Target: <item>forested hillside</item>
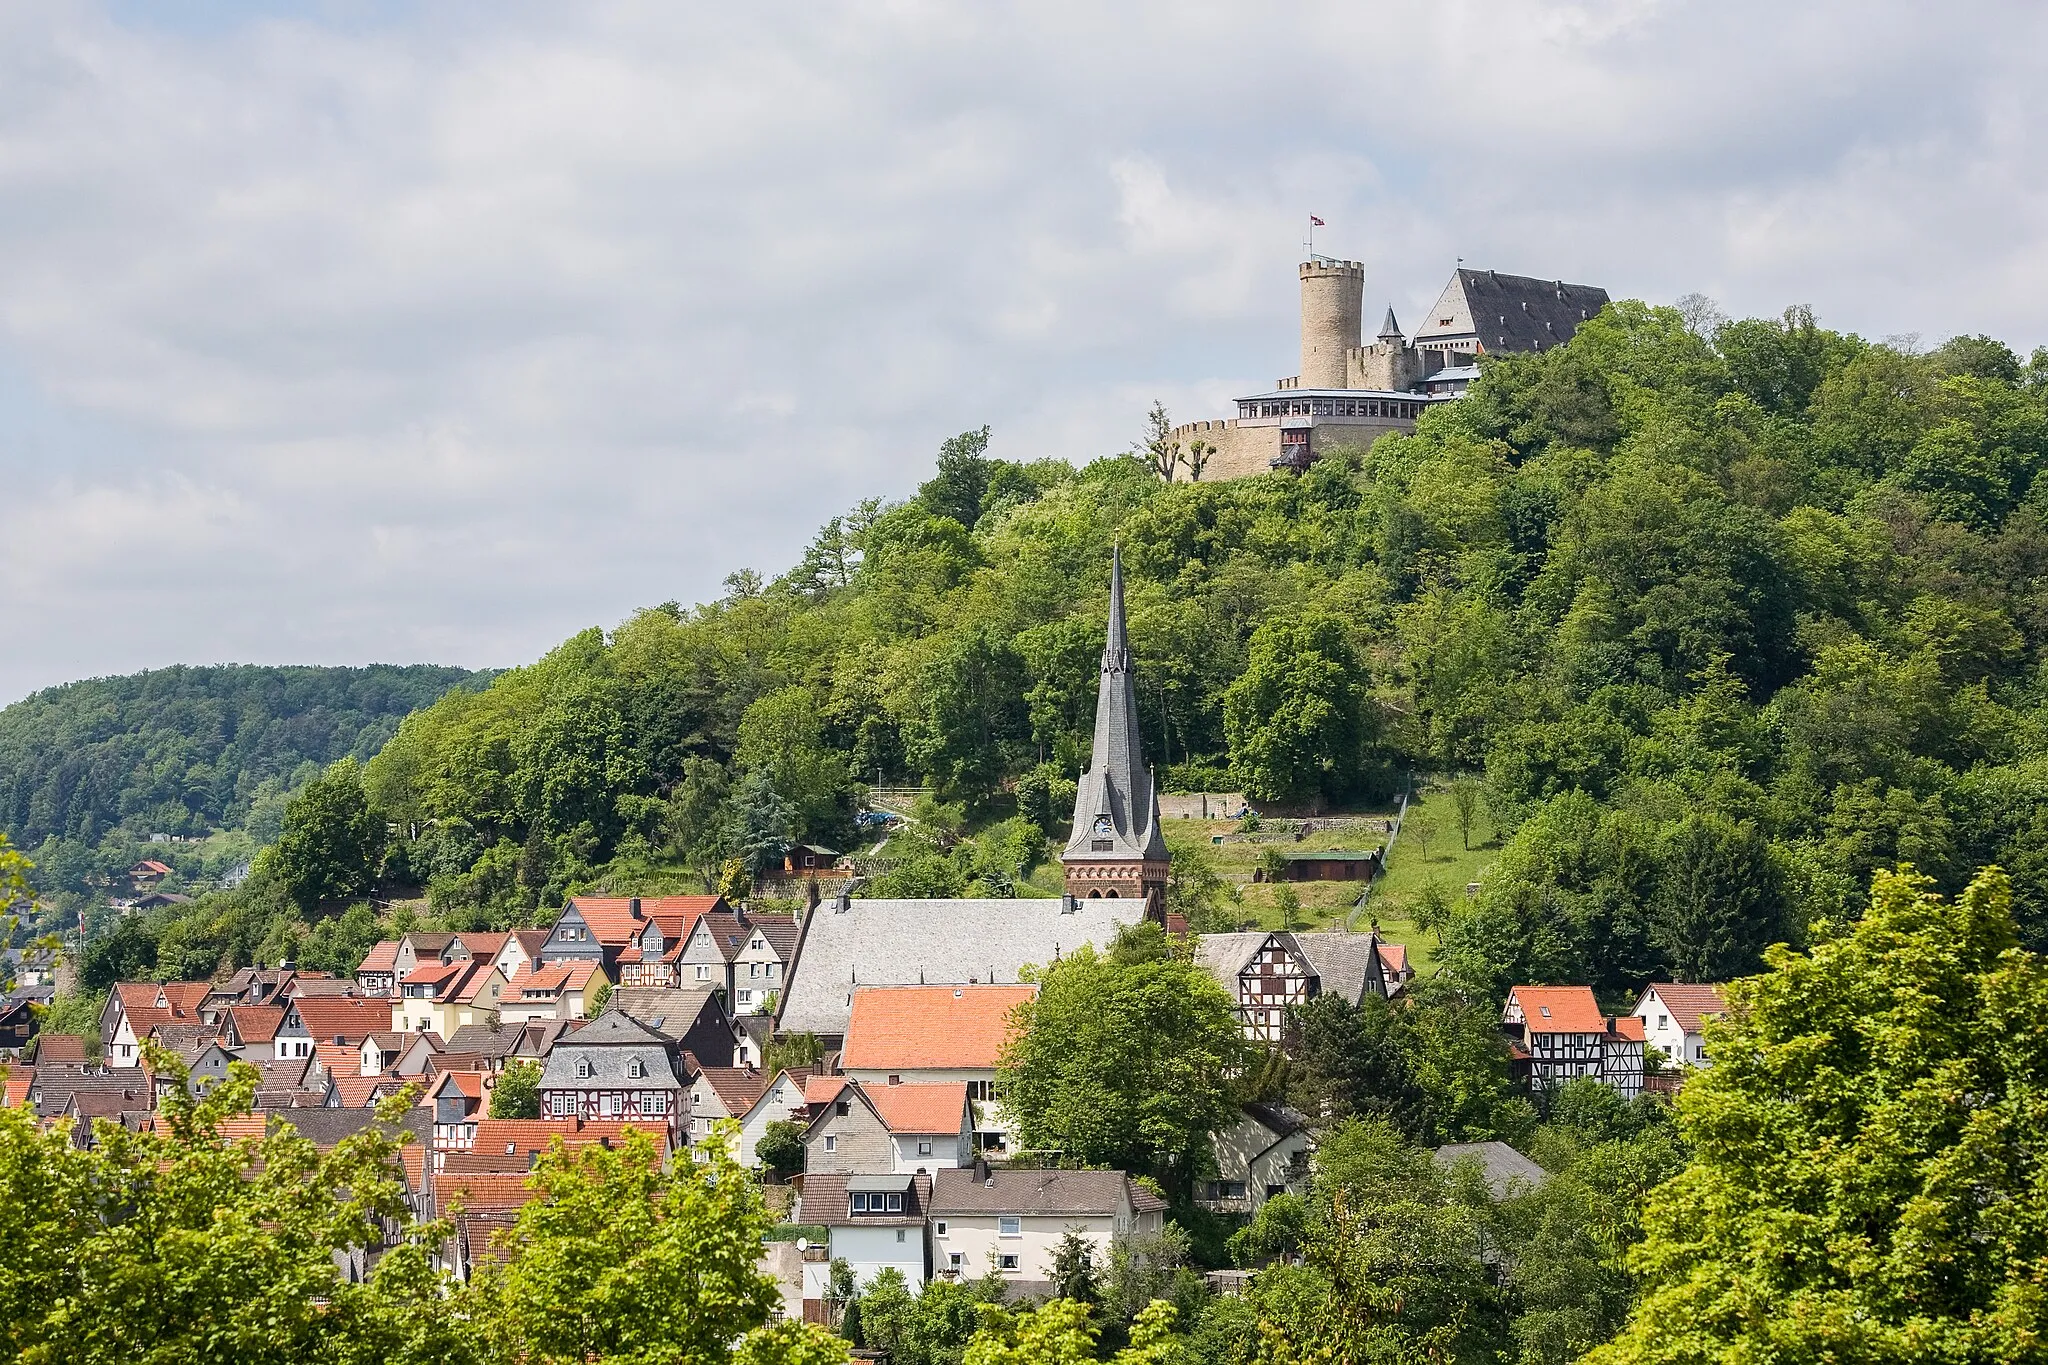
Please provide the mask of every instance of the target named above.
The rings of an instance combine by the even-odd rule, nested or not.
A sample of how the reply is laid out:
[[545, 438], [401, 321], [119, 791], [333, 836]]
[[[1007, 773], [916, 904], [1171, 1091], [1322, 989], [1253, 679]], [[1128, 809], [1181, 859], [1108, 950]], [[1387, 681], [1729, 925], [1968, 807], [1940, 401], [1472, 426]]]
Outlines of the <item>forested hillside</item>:
[[2048, 930], [2048, 707], [2038, 668], [2048, 636], [2047, 353], [2025, 364], [1997, 341], [1962, 337], [1921, 355], [1825, 330], [1806, 314], [1731, 323], [1623, 302], [1555, 351], [1493, 359], [1469, 395], [1362, 454], [1329, 454], [1304, 476], [1165, 485], [1137, 458], [1018, 465], [986, 457], [986, 432], [948, 441], [932, 478], [905, 504], [867, 503], [825, 525], [797, 565], [772, 580], [737, 572], [717, 603], [653, 608], [410, 716], [343, 794], [404, 833], [329, 888], [372, 879], [426, 886], [438, 911], [483, 923], [539, 914], [577, 886], [674, 884], [803, 839], [844, 847], [863, 784], [928, 782], [975, 819], [1013, 815], [1052, 832], [1088, 744], [1112, 543], [1122, 543], [1146, 744], [1173, 786], [1241, 785], [1264, 801], [1337, 802], [1385, 795], [1412, 770], [1479, 774], [1505, 845], [1483, 889], [1448, 924], [1439, 961], [1480, 989], [1518, 980], [1588, 981], [1609, 994], [1653, 977], [1717, 978], [1753, 969], [1764, 944], [1800, 937], [1813, 917], [1856, 915], [1873, 868], [1909, 859], [1952, 892], [1988, 861], [2010, 867], [2025, 933]]
[[[133, 862], [135, 844], [157, 833], [188, 839], [251, 826], [259, 839], [273, 838], [289, 794], [326, 765], [351, 754], [368, 759], [393, 735], [400, 719], [471, 675], [454, 668], [379, 666], [363, 668], [222, 666], [177, 667], [54, 687], [0, 710], [0, 832], [37, 857], [39, 887], [84, 892], [87, 876], [115, 872]], [[187, 845], [155, 856], [190, 861]], [[219, 859], [247, 855], [218, 849]]]

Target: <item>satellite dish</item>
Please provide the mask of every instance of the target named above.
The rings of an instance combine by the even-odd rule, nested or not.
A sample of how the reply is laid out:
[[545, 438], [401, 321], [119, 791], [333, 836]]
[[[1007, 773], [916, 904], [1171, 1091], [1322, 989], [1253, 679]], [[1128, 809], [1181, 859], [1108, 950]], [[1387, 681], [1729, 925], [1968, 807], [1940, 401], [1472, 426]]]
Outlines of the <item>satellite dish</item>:
[[796, 1242], [796, 1248], [801, 1253], [808, 1252], [810, 1245], [808, 1239], [800, 1237]]

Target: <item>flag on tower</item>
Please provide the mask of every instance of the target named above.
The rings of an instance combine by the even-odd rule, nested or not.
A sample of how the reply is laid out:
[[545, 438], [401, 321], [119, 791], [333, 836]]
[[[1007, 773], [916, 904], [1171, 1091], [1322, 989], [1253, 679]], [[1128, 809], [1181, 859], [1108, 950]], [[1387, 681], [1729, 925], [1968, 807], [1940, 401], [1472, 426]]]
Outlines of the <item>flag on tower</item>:
[[1310, 215], [1311, 224], [1315, 226], [1326, 226], [1326, 222], [1318, 217]]

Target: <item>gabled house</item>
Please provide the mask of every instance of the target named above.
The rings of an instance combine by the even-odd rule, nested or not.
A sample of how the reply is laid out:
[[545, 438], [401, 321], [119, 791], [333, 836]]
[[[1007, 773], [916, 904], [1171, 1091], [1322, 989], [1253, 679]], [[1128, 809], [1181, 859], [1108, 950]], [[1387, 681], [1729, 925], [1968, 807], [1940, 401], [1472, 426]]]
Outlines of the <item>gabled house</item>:
[[737, 1121], [749, 1111], [764, 1093], [771, 1079], [752, 1067], [703, 1067], [689, 1081], [689, 1142], [693, 1148], [700, 1147], [708, 1139], [715, 1124], [727, 1120]]
[[396, 967], [400, 945], [399, 940], [385, 940], [374, 945], [358, 966], [355, 976], [355, 980], [360, 993], [367, 997], [389, 997], [395, 994], [398, 977]]
[[415, 931], [405, 935], [399, 940], [393, 963], [394, 985], [419, 966], [429, 963], [445, 964], [451, 945], [457, 944], [458, 936], [453, 933], [437, 931]]
[[720, 993], [704, 988], [676, 990], [638, 987], [615, 988], [606, 1002], [606, 1012], [621, 1011], [673, 1041], [678, 1048], [691, 1054], [697, 1066], [732, 1066], [734, 1059], [735, 1030]]
[[287, 1011], [283, 1004], [228, 1005], [220, 1011], [218, 1026], [221, 1043], [242, 1060], [255, 1064], [276, 1060], [275, 1041]]
[[542, 963], [587, 960], [601, 961], [610, 976], [617, 976], [620, 956], [648, 926], [651, 916], [688, 917], [727, 907], [721, 898], [714, 896], [671, 896], [654, 898], [628, 897], [569, 897], [541, 952]]
[[140, 1042], [159, 1024], [204, 1022], [200, 1008], [211, 988], [205, 982], [142, 983], [122, 982], [113, 986], [100, 1018], [102, 1054], [110, 1066], [122, 1068], [140, 1065]]
[[1051, 1280], [1056, 1247], [1072, 1229], [1094, 1244], [1096, 1264], [1105, 1264], [1112, 1239], [1120, 1233], [1151, 1233], [1160, 1230], [1167, 1204], [1120, 1171], [1046, 1170], [994, 1170], [978, 1163], [975, 1167], [936, 1171], [928, 1211], [935, 1274], [970, 1279], [992, 1266], [1021, 1292], [1042, 1292]]
[[39, 1030], [39, 1019], [30, 997], [23, 995], [0, 1000], [0, 1049], [16, 1051], [27, 1047]]
[[732, 958], [731, 971], [735, 994], [733, 1008], [736, 1016], [769, 1012], [771, 1003], [778, 1000], [787, 978], [800, 935], [800, 926], [795, 920], [776, 917], [749, 918], [745, 923], [746, 935]]
[[934, 1180], [931, 1175], [904, 1173], [872, 1174], [835, 1172], [806, 1174], [796, 1208], [804, 1224], [825, 1226], [829, 1231], [828, 1261], [805, 1264], [805, 1300], [823, 1299], [830, 1262], [844, 1260], [852, 1270], [857, 1285], [864, 1288], [886, 1269], [897, 1269], [915, 1292], [930, 1278], [924, 1225]]
[[1707, 1021], [1725, 1015], [1727, 1007], [1722, 985], [1708, 984], [1653, 983], [1646, 987], [1632, 1014], [1643, 1026], [1646, 1045], [1658, 1048], [1673, 1064], [1702, 1069], [1711, 1065], [1705, 1049], [1704, 1030]]
[[1335, 994], [1356, 1005], [1369, 995], [1386, 998], [1398, 991], [1409, 975], [1405, 950], [1384, 943], [1374, 931], [1361, 934], [1334, 932], [1247, 932], [1203, 935], [1197, 944], [1197, 959], [1233, 997], [1249, 1040], [1278, 1045], [1284, 1034], [1287, 1010], [1321, 994]]
[[[320, 1045], [341, 1048], [352, 1054], [370, 1033], [393, 1031], [392, 1001], [357, 997], [306, 997], [288, 1001], [273, 1040], [273, 1056], [278, 1059], [314, 1058]], [[352, 1072], [358, 1070], [359, 1060], [350, 1056], [342, 1068]]]
[[548, 929], [518, 929], [505, 935], [503, 943], [494, 959], [500, 973], [509, 982], [523, 972], [532, 970], [540, 961], [541, 952], [549, 936]]
[[751, 1013], [756, 993], [750, 992], [748, 1001], [741, 1003], [735, 998], [732, 965], [741, 947], [749, 938], [747, 927], [737, 914], [728, 909], [699, 915], [686, 939], [677, 964], [681, 986], [711, 986], [724, 990], [730, 1007], [736, 1013]]
[[679, 910], [660, 908], [661, 902], [643, 900], [644, 916], [617, 960], [619, 982], [624, 985], [674, 988], [683, 984], [676, 965], [696, 920], [720, 903], [697, 897], [706, 903]]
[[[772, 1122], [791, 1122], [806, 1126], [814, 1115], [806, 1095], [806, 1085], [810, 1077], [809, 1069], [782, 1069], [767, 1083], [759, 1096], [744, 1112], [736, 1114], [740, 1129], [736, 1159], [746, 1166], [758, 1167], [760, 1163], [756, 1148]], [[720, 1097], [729, 1109], [732, 1101]], [[693, 1145], [696, 1140], [693, 1115]]]
[[953, 986], [863, 986], [855, 990], [839, 1069], [848, 1076], [871, 1086], [913, 1083], [962, 1082], [975, 1107], [974, 1144], [981, 1150], [1002, 1151], [1009, 1147], [1009, 1127], [994, 1096], [995, 1072], [1003, 1048], [1012, 1033], [1015, 1010], [1035, 997], [1035, 985], [981, 985]]
[[506, 984], [492, 956], [458, 959], [447, 963], [421, 964], [401, 979], [394, 1012], [399, 1030], [411, 1032], [433, 1031], [447, 1038], [463, 1025], [496, 1022]]
[[540, 965], [530, 968], [509, 980], [501, 996], [499, 1010], [501, 1021], [508, 1024], [545, 1020], [573, 1020], [588, 1017], [590, 997], [600, 983], [609, 984], [601, 962], [589, 959]]
[[544, 1116], [636, 1120], [661, 1125], [669, 1134], [672, 1145], [680, 1145], [687, 1120], [688, 1087], [678, 1070], [677, 1047], [672, 1039], [621, 1010], [609, 1009], [576, 1032], [559, 1038], [546, 1061], [540, 1088], [540, 1103]]
[[490, 1078], [479, 1071], [446, 1071], [437, 1076], [427, 1088], [422, 1102], [433, 1114], [432, 1144], [436, 1152], [468, 1150], [473, 1141], [477, 1123], [487, 1111]]
[[1644, 1037], [1641, 1020], [1633, 1017], [1618, 1019], [1602, 1014], [1590, 986], [1517, 986], [1510, 991], [1502, 1016], [1502, 1029], [1509, 1039], [1513, 1068], [1539, 1093], [1581, 1078], [1598, 1080], [1630, 1099], [1642, 1092], [1644, 1072]]
[[1213, 1213], [1254, 1214], [1269, 1198], [1282, 1193], [1302, 1193], [1306, 1185], [1308, 1156], [1313, 1144], [1306, 1117], [1281, 1104], [1259, 1102], [1242, 1105], [1238, 1123], [1214, 1135], [1211, 1145], [1218, 1174], [1199, 1186], [1197, 1203]]
[[359, 1048], [359, 1075], [374, 1076], [391, 1073], [396, 1066], [400, 1057], [416, 1035], [409, 1035], [396, 1030], [372, 1032], [366, 1035]]
[[868, 1085], [852, 1081], [841, 1090], [836, 1100], [813, 1120], [806, 1135], [806, 1172], [930, 1171], [964, 1165], [973, 1159], [973, 1112], [964, 1082]]
[[433, 1072], [435, 1060], [445, 1051], [445, 1042], [439, 1034], [430, 1030], [426, 1032], [412, 1032], [407, 1034], [408, 1041], [392, 1069], [394, 1074], [404, 1077], [424, 1076]]

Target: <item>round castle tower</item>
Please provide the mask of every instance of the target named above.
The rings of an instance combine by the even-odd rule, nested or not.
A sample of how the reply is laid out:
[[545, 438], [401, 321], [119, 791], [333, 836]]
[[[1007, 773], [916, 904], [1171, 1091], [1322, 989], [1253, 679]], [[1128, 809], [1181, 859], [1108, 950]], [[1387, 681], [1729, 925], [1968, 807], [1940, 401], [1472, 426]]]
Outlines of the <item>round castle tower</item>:
[[1299, 386], [1306, 389], [1342, 389], [1347, 387], [1347, 360], [1362, 344], [1362, 304], [1365, 275], [1362, 263], [1318, 258], [1299, 266], [1301, 290], [1301, 350]]

